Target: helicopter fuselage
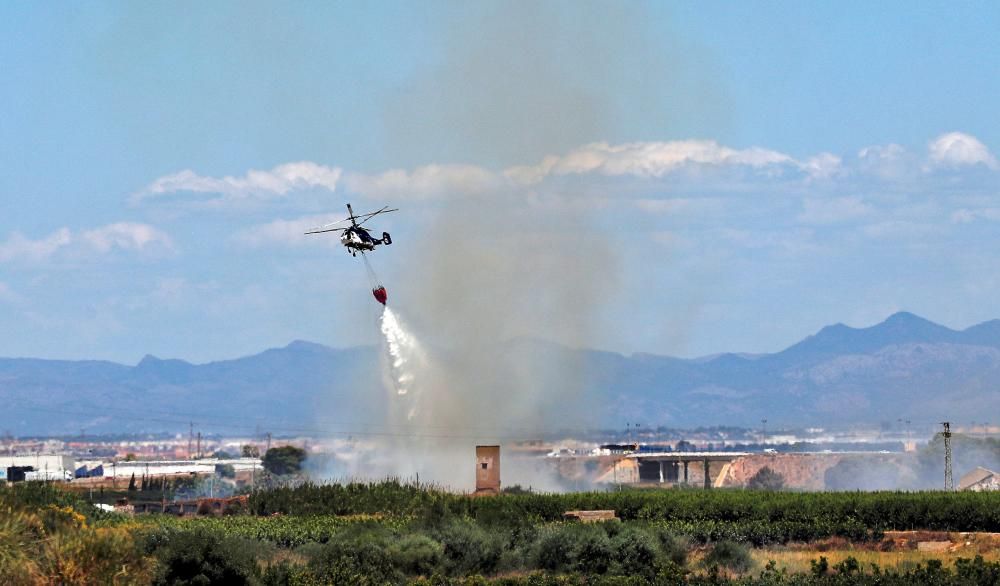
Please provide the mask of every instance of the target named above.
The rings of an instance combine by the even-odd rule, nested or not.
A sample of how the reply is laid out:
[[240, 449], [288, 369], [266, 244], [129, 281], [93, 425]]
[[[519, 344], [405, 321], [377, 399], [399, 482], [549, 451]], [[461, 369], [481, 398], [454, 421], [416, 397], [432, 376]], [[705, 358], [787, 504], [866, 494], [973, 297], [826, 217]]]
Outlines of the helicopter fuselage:
[[353, 227], [344, 231], [340, 238], [342, 244], [350, 250], [363, 251], [369, 251], [374, 250], [375, 246], [382, 242], [373, 238], [368, 231], [363, 228], [357, 228]]
[[391, 238], [388, 232], [383, 232], [381, 240], [374, 238], [367, 229], [355, 226], [344, 230], [340, 237], [341, 243], [354, 255], [359, 252], [373, 251], [377, 245], [388, 245], [392, 243]]

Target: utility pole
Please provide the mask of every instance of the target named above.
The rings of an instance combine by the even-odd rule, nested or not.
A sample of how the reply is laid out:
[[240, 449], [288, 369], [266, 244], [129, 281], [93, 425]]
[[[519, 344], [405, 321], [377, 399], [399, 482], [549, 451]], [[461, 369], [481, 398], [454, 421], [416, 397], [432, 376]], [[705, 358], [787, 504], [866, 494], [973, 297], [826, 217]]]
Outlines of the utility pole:
[[189, 438], [188, 447], [187, 451], [189, 460], [193, 459], [192, 455], [192, 451], [193, 435], [194, 435], [193, 428], [193, 422], [189, 422]]
[[944, 442], [945, 456], [945, 491], [954, 491], [952, 467], [952, 456], [950, 422], [943, 422], [943, 432], [942, 434]]
[[762, 424], [761, 441], [762, 446], [766, 445], [766, 428], [767, 420], [768, 419], [764, 418], [760, 420]]
[[200, 459], [201, 457], [201, 433], [200, 430], [197, 434], [197, 447], [196, 451], [197, 453], [197, 458]]
[[271, 432], [267, 432], [266, 437], [266, 439], [267, 437], [265, 455], [271, 448], [271, 436], [272, 438]]

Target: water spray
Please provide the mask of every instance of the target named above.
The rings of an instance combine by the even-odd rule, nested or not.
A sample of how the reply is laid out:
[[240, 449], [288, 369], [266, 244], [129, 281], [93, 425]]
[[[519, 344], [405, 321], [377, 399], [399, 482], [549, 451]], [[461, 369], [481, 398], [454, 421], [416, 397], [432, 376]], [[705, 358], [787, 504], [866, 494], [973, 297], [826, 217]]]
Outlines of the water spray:
[[420, 394], [414, 390], [417, 372], [425, 366], [426, 358], [421, 346], [413, 335], [407, 331], [395, 313], [389, 308], [385, 306], [380, 321], [380, 328], [384, 338], [386, 355], [384, 377], [389, 383], [388, 387], [395, 392], [397, 401], [409, 395], [409, 404], [406, 413], [406, 420], [412, 420], [417, 414], [417, 404]]

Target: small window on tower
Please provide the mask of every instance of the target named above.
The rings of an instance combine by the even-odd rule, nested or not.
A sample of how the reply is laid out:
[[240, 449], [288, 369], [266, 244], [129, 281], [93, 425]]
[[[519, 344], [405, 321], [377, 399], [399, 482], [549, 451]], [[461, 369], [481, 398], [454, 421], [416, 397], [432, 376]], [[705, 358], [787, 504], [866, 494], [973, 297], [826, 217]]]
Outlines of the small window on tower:
[[481, 465], [481, 466], [483, 470], [487, 470], [488, 468], [488, 463], [484, 462]]

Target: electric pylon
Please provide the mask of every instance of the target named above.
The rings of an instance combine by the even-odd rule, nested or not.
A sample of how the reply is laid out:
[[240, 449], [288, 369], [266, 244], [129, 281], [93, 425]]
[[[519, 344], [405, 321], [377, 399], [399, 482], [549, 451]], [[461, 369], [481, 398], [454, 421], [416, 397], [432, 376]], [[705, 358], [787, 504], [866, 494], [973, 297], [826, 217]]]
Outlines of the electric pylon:
[[943, 422], [942, 424], [944, 429], [942, 434], [944, 442], [945, 456], [945, 491], [954, 491], [952, 467], [952, 454], [951, 441], [950, 422]]

